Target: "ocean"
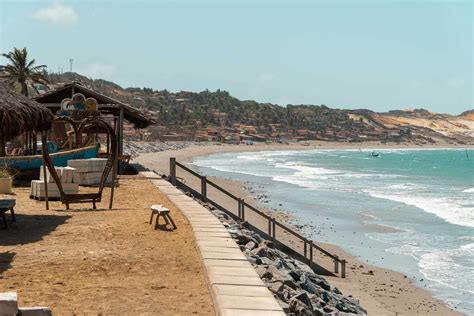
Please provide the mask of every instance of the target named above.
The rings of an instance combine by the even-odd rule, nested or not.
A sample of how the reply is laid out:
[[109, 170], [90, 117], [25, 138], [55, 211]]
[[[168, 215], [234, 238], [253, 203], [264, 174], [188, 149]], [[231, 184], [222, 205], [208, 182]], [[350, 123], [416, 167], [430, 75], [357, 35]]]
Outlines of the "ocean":
[[204, 174], [229, 178], [249, 183], [258, 194], [262, 193], [269, 197], [266, 206], [284, 210], [296, 218], [293, 224], [302, 225], [304, 233], [313, 240], [335, 244], [357, 257], [372, 264], [401, 272], [414, 280], [417, 285], [426, 289], [458, 311], [474, 315], [474, 149], [376, 149], [377, 157], [372, 156], [372, 150], [322, 150], [252, 152], [244, 153], [225, 153], [196, 158], [192, 163]]

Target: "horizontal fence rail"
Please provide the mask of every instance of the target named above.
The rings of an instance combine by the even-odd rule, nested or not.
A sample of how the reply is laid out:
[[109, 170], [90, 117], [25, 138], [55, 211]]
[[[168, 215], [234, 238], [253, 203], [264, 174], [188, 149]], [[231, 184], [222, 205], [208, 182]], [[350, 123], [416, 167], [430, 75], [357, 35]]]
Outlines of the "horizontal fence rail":
[[[175, 186], [181, 189], [189, 192], [193, 195], [223, 211], [234, 219], [244, 221], [246, 226], [266, 236], [276, 244], [284, 248], [291, 255], [306, 262], [310, 267], [314, 269], [316, 265], [314, 258], [313, 252], [317, 251], [331, 259], [334, 263], [334, 274], [339, 273], [339, 265], [341, 268], [341, 277], [346, 278], [346, 261], [316, 245], [313, 241], [308, 239], [297, 232], [278, 221], [273, 217], [261, 211], [212, 181], [177, 161], [173, 156], [170, 160], [170, 170], [169, 181]], [[237, 203], [237, 214], [228, 210], [217, 202], [209, 198], [208, 193], [208, 186], [213, 188], [220, 192]], [[177, 166], [200, 180], [200, 186], [199, 191], [186, 184], [177, 177]], [[286, 244], [277, 237], [277, 227], [285, 234], [290, 234], [299, 240], [303, 248], [301, 253]], [[267, 222], [267, 230], [263, 231], [245, 219], [248, 211], [264, 218]]]

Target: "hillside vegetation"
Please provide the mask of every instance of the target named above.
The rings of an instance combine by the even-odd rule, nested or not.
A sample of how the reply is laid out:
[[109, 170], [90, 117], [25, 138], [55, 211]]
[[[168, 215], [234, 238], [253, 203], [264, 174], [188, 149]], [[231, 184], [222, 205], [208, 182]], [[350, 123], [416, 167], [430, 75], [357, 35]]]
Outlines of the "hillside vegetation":
[[316, 139], [341, 139], [353, 141], [371, 140], [394, 141], [418, 141], [423, 143], [440, 141], [451, 142], [472, 143], [474, 135], [474, 122], [472, 118], [473, 111], [467, 111], [458, 116], [432, 113], [422, 109], [410, 111], [397, 110], [379, 114], [369, 110], [343, 110], [330, 108], [324, 105], [290, 105], [282, 106], [269, 103], [261, 103], [251, 100], [239, 100], [224, 90], [195, 92], [183, 91], [173, 93], [167, 90], [155, 90], [151, 88], [140, 88], [136, 87], [124, 88], [112, 82], [100, 79], [92, 80], [75, 73], [65, 73], [60, 75], [54, 74], [49, 75], [50, 82], [54, 85], [75, 81], [148, 112], [158, 123], [157, 125], [169, 130], [182, 131], [196, 131], [203, 128], [214, 127], [229, 129], [239, 125], [255, 126], [257, 133], [273, 134], [286, 132], [292, 135], [310, 135]]

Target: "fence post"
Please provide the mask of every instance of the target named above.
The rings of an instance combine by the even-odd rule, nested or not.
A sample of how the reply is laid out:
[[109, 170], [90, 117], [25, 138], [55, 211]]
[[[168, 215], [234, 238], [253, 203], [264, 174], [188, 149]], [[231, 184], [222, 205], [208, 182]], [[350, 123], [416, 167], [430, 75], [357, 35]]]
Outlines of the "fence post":
[[346, 261], [344, 258], [341, 262], [341, 277], [344, 278], [346, 277]]
[[306, 238], [303, 239], [304, 247], [304, 257], [307, 258], [307, 243]]
[[170, 157], [170, 174], [171, 182], [175, 187], [176, 185], [176, 158], [174, 157]]
[[334, 263], [334, 272], [337, 273], [339, 272], [339, 260], [338, 256], [335, 256]]
[[272, 238], [274, 243], [276, 239], [276, 223], [275, 223], [276, 221], [274, 217], [272, 219]]
[[202, 198], [204, 202], [207, 202], [207, 181], [206, 176], [201, 176], [201, 192]]
[[269, 215], [268, 218], [268, 236], [270, 237], [272, 236], [271, 229], [272, 231], [271, 218]]
[[309, 264], [310, 268], [314, 269], [313, 268], [313, 242], [314, 241], [310, 240], [309, 245], [310, 246], [309, 250], [310, 254], [309, 259]]
[[242, 207], [241, 210], [241, 217], [242, 221], [245, 221], [245, 208], [244, 199], [240, 199]]
[[238, 218], [241, 218], [242, 206], [243, 208], [242, 200], [240, 199], [238, 199]]

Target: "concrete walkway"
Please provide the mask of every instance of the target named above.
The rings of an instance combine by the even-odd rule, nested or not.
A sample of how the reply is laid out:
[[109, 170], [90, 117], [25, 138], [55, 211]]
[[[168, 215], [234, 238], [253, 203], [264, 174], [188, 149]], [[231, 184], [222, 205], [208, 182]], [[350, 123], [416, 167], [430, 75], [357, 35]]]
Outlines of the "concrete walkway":
[[221, 222], [207, 209], [175, 187], [152, 172], [142, 172], [141, 174], [149, 179], [161, 192], [167, 196], [184, 215], [192, 226], [196, 247], [201, 257], [207, 276], [208, 285], [213, 299], [216, 315], [250, 315], [275, 316], [285, 315], [281, 307], [246, 258]]

